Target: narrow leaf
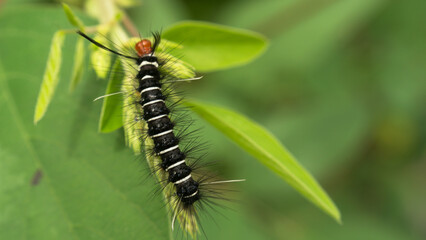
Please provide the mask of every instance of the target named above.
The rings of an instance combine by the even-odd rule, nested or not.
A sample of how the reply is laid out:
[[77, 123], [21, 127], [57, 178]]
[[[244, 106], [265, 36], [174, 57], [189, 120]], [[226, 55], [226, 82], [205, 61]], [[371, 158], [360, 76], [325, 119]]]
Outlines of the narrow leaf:
[[74, 57], [74, 64], [73, 69], [70, 86], [70, 91], [72, 92], [78, 84], [80, 81], [82, 77], [83, 68], [84, 64], [84, 39], [80, 37], [77, 41]]
[[[123, 103], [122, 98], [123, 98], [122, 94], [118, 94], [110, 96], [104, 98], [103, 103], [99, 124], [99, 131], [104, 133], [111, 132], [119, 128], [123, 125], [122, 120], [122, 105]], [[121, 90], [122, 81], [124, 76], [122, 73], [123, 69], [120, 62], [118, 58], [114, 64], [111, 72], [107, 88], [105, 95], [119, 93]]]
[[59, 77], [58, 77], [60, 69], [62, 54], [61, 49], [63, 45], [65, 35], [63, 31], [57, 31], [54, 35], [52, 41], [48, 58], [46, 69], [45, 71], [37, 100], [34, 117], [34, 125], [43, 117], [52, 98], [59, 80]]
[[84, 31], [84, 25], [82, 21], [73, 13], [71, 9], [67, 4], [63, 3], [62, 2], [63, 9], [67, 17], [69, 22], [74, 26], [79, 28], [82, 31]]
[[182, 55], [182, 60], [186, 61], [193, 65], [198, 71], [210, 71], [227, 68], [244, 64], [252, 60], [261, 54], [266, 49], [267, 41], [262, 35], [251, 31], [214, 24], [202, 22], [190, 21], [186, 21], [177, 24], [165, 30], [162, 37], [174, 42], [181, 43], [182, 48], [174, 50]]
[[313, 177], [304, 169], [284, 146], [270, 133], [258, 124], [239, 114], [230, 110], [224, 108], [211, 105], [193, 102], [190, 102], [186, 104], [200, 116], [210, 123], [237, 144], [282, 178], [303, 195], [339, 222], [340, 222], [340, 215], [339, 211], [330, 198]]
[[[110, 68], [111, 62], [111, 57], [110, 53], [100, 48], [93, 44], [91, 44], [92, 51], [91, 56], [91, 62], [96, 74], [99, 78], [105, 79], [107, 77], [108, 69]], [[99, 42], [107, 47], [111, 47], [109, 43], [105, 41], [104, 33], [100, 31], [94, 38], [94, 40]]]

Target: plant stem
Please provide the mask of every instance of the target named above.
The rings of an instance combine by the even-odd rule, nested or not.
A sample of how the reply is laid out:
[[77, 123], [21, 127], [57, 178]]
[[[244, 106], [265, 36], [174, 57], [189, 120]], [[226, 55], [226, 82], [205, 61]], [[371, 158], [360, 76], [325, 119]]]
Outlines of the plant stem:
[[123, 13], [123, 24], [124, 26], [131, 35], [131, 36], [136, 37], [140, 37], [139, 31], [138, 30], [132, 21], [128, 16], [127, 14]]

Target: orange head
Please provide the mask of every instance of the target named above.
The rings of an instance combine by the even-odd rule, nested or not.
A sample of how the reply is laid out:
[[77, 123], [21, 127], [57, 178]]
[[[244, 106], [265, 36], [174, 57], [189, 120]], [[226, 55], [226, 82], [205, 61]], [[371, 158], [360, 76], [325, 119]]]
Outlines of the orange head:
[[139, 56], [147, 55], [148, 54], [152, 53], [151, 42], [150, 40], [146, 39], [142, 39], [142, 40], [136, 43], [135, 48]]

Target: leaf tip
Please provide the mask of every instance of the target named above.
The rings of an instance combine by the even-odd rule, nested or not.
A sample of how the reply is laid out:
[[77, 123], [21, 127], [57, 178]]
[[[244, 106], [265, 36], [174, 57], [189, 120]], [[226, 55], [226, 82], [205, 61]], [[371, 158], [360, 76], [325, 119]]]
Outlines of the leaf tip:
[[79, 28], [80, 30], [84, 30], [84, 26], [82, 22], [72, 11], [68, 4], [64, 3], [62, 3], [62, 6], [65, 13], [69, 22], [74, 26]]
[[[47, 106], [42, 106], [41, 101], [39, 100], [40, 96], [37, 101], [37, 103], [35, 109], [33, 122], [35, 126], [44, 116], [47, 108]], [[41, 94], [40, 92], [39, 94]]]
[[330, 205], [329, 203], [329, 208], [323, 208], [323, 210], [335, 220], [339, 225], [343, 225], [342, 219], [341, 218], [341, 214], [339, 210], [335, 204], [334, 204], [330, 198], [329, 197]]
[[343, 225], [343, 222], [341, 218], [341, 215], [338, 209], [336, 207], [337, 212], [336, 213], [335, 219], [339, 225]]
[[43, 116], [38, 116], [38, 115], [36, 112], [34, 115], [33, 124], [36, 125], [37, 125], [37, 124], [42, 117]]
[[61, 3], [64, 10], [67, 11], [70, 9], [69, 5], [63, 2]]

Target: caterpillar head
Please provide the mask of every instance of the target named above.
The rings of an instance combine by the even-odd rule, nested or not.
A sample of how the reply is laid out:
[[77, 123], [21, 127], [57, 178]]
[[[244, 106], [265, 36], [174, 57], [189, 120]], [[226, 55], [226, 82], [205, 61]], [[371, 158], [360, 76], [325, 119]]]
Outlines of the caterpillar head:
[[142, 39], [142, 40], [138, 42], [135, 44], [135, 48], [139, 56], [141, 57], [145, 55], [151, 54], [153, 50], [152, 49], [151, 45], [152, 45], [150, 40], [146, 39]]

